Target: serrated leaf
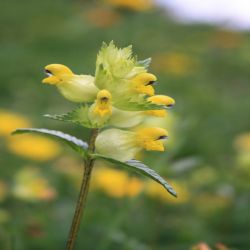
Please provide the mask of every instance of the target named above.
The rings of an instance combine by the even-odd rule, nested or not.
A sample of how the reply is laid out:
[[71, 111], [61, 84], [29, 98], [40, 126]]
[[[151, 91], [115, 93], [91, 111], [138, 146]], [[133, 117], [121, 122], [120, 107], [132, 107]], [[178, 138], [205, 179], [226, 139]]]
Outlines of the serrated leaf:
[[89, 128], [94, 128], [95, 126], [91, 124], [91, 123], [88, 117], [88, 112], [89, 108], [88, 105], [82, 105], [69, 112], [65, 114], [57, 115], [52, 115], [48, 114], [44, 115], [46, 117], [52, 119], [61, 121], [70, 122], [83, 126]]
[[51, 130], [42, 128], [21, 128], [23, 129], [18, 129], [11, 133], [14, 134], [12, 135], [27, 133], [36, 133], [48, 135], [56, 138], [61, 140], [67, 144], [76, 151], [82, 154], [85, 154], [87, 150], [88, 146], [89, 145], [85, 142], [75, 137], [64, 133], [60, 131]]
[[137, 65], [145, 68], [148, 69], [152, 60], [151, 58], [148, 58], [144, 60], [137, 61]]
[[137, 172], [138, 173], [148, 177], [152, 179], [160, 184], [172, 195], [176, 197], [177, 197], [177, 193], [176, 192], [168, 182], [153, 170], [148, 167], [143, 163], [139, 161], [135, 160], [131, 160], [126, 162], [121, 162], [117, 160], [98, 154], [92, 154], [92, 157], [96, 159], [101, 159], [109, 162], [115, 165], [121, 166]]

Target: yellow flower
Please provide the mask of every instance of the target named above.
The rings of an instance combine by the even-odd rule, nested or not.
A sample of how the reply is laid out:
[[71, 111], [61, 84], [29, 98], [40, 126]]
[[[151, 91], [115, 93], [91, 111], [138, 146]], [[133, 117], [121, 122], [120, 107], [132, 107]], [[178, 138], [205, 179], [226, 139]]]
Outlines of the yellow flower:
[[129, 177], [127, 173], [123, 171], [104, 167], [100, 167], [95, 169], [95, 171], [93, 175], [93, 188], [101, 189], [111, 197], [120, 198], [127, 196], [132, 197], [137, 196], [142, 190], [143, 186], [143, 182], [138, 179], [139, 178], [133, 177]]
[[103, 126], [108, 120], [112, 114], [112, 97], [109, 91], [108, 91], [104, 89], [102, 90], [100, 90], [97, 94], [97, 96], [95, 101], [91, 106], [88, 113], [88, 116], [92, 124], [96, 125], [97, 126]]
[[50, 64], [45, 67], [45, 72], [47, 76], [46, 78], [42, 80], [43, 83], [48, 84], [55, 85], [58, 89], [61, 94], [67, 99], [73, 102], [86, 102], [94, 100], [98, 91], [97, 87], [94, 84], [94, 78], [90, 75], [77, 75], [72, 72], [67, 66], [60, 64]]
[[144, 149], [148, 151], [164, 151], [164, 145], [163, 147], [164, 142], [168, 135], [167, 131], [164, 129], [156, 127], [152, 128], [141, 128], [135, 131], [128, 131], [117, 129], [108, 129], [102, 132], [97, 136], [95, 144], [97, 152], [117, 160], [124, 161], [134, 159], [135, 155], [141, 150]]
[[29, 120], [18, 114], [4, 110], [0, 110], [0, 135], [5, 136], [9, 136], [11, 132], [20, 127], [30, 127], [31, 125]]
[[160, 127], [166, 129], [169, 133], [170, 136], [169, 137], [167, 141], [166, 146], [169, 149], [178, 146], [178, 138], [181, 136], [178, 136], [177, 132], [176, 125], [178, 122], [178, 117], [172, 112], [167, 112], [167, 115], [163, 117], [149, 116], [147, 116], [140, 126], [145, 127], [150, 127], [155, 126]]
[[149, 9], [152, 8], [152, 0], [106, 0], [107, 3], [114, 6], [137, 11], [144, 11]]
[[13, 195], [18, 198], [29, 201], [48, 200], [54, 199], [56, 195], [56, 191], [50, 186], [48, 182], [41, 174], [40, 170], [37, 168], [30, 167], [26, 167], [22, 169], [14, 176], [15, 183], [13, 189]]
[[4, 181], [0, 181], [0, 202], [4, 200], [7, 194], [8, 188], [7, 189], [7, 185]]
[[155, 75], [148, 73], [145, 72], [145, 73], [138, 74], [138, 75], [131, 79], [131, 83], [133, 87], [133, 88], [137, 93], [144, 94], [149, 96], [153, 96], [155, 92], [153, 86], [156, 83], [157, 79]]
[[[155, 95], [148, 98], [148, 101], [150, 101], [155, 104], [164, 105], [169, 108], [174, 106], [175, 104], [175, 100], [172, 98], [168, 96], [162, 95]], [[165, 117], [167, 114], [166, 110], [162, 110], [164, 109], [160, 110], [153, 110], [145, 111], [145, 114], [158, 117]]]
[[145, 193], [150, 196], [154, 198], [157, 198], [161, 200], [169, 203], [178, 204], [186, 203], [190, 198], [190, 195], [184, 183], [183, 183], [176, 181], [171, 181], [171, 184], [175, 190], [178, 194], [178, 198], [177, 199], [174, 197], [168, 195], [163, 187], [157, 183], [156, 182], [148, 181], [145, 186]]
[[9, 138], [7, 142], [7, 146], [11, 152], [17, 155], [25, 157], [34, 160], [42, 161], [46, 161], [51, 159], [55, 157], [59, 154], [61, 149], [59, 145], [59, 144], [52, 140], [42, 136], [38, 135], [35, 135], [27, 134], [25, 135], [21, 135]]

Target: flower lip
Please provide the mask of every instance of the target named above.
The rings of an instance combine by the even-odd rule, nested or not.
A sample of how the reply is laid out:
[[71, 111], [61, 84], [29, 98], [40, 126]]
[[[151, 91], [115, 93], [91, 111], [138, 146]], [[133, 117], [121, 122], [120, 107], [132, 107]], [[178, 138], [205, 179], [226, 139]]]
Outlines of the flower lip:
[[175, 105], [173, 104], [167, 104], [166, 107], [171, 108]]
[[48, 77], [53, 76], [52, 72], [46, 69], [44, 71], [45, 73]]
[[164, 135], [160, 136], [157, 138], [157, 140], [161, 140], [168, 139], [168, 136]]
[[106, 102], [110, 99], [107, 97], [102, 97], [100, 100], [103, 102]]
[[149, 81], [146, 85], [146, 86], [151, 85], [157, 85], [159, 83], [156, 81]]

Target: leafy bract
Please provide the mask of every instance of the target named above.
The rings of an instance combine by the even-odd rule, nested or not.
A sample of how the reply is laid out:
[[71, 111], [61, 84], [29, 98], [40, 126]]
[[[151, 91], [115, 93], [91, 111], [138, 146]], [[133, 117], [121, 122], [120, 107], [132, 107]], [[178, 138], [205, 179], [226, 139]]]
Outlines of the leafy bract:
[[[149, 60], [141, 61], [137, 62], [137, 58], [132, 56], [132, 46], [130, 46], [120, 49], [115, 46], [113, 42], [108, 45], [104, 42], [103, 45], [97, 56], [95, 78], [95, 82], [96, 86], [100, 89], [106, 89], [112, 92], [113, 91], [123, 87], [120, 85], [124, 84], [123, 80], [128, 80], [140, 73], [145, 72], [148, 65]], [[114, 95], [114, 93], [111, 94]]]
[[14, 135], [18, 134], [31, 133], [36, 133], [43, 134], [54, 137], [60, 140], [61, 140], [67, 144], [73, 149], [83, 155], [86, 154], [88, 148], [88, 144], [85, 142], [75, 137], [68, 134], [66, 134], [60, 131], [51, 130], [42, 128], [21, 128], [23, 129], [18, 129], [11, 133]]
[[160, 184], [172, 195], [176, 197], [177, 197], [177, 193], [176, 192], [168, 182], [153, 170], [148, 167], [143, 163], [139, 161], [135, 160], [130, 160], [126, 162], [122, 162], [99, 154], [92, 154], [92, 157], [96, 159], [99, 159], [107, 161], [115, 165], [127, 168], [152, 179]]
[[46, 117], [52, 119], [61, 121], [70, 122], [83, 126], [89, 128], [93, 128], [95, 127], [91, 122], [88, 117], [89, 106], [86, 103], [85, 105], [79, 106], [73, 110], [65, 114], [57, 115], [52, 115], [48, 114], [44, 115]]
[[146, 58], [148, 59], [138, 61], [137, 64], [137, 66], [141, 67], [145, 67], [143, 68], [148, 69], [152, 60], [150, 59], [152, 58]]

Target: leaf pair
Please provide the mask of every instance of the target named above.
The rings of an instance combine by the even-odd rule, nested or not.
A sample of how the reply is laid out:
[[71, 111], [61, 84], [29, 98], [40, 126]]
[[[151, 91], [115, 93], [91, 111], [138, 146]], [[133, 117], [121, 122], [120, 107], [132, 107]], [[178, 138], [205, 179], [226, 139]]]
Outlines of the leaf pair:
[[[119, 166], [132, 170], [138, 173], [148, 177], [152, 179], [160, 184], [172, 195], [176, 197], [177, 195], [175, 191], [168, 182], [153, 170], [151, 169], [141, 162], [136, 160], [132, 160], [125, 162], [121, 162], [117, 160], [98, 154], [93, 154], [89, 155], [94, 159], [104, 160], [108, 162], [113, 164], [118, 167]], [[51, 130], [47, 129], [39, 128], [26, 128], [22, 129], [18, 129], [12, 133], [13, 135], [18, 134], [28, 133], [32, 132], [36, 133], [43, 134], [54, 137], [64, 142], [69, 145], [72, 149], [84, 156], [89, 153], [88, 152], [88, 144], [80, 139], [79, 139], [75, 137], [64, 133], [60, 131]]]

